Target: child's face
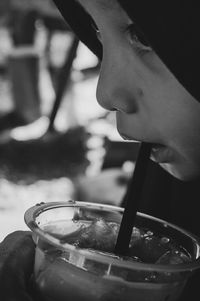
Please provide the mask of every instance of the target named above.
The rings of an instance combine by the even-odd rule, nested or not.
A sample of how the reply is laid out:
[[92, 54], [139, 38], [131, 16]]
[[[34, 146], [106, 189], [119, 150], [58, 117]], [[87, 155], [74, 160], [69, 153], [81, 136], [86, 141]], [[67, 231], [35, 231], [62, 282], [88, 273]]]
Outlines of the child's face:
[[99, 31], [98, 35], [103, 47], [103, 56], [99, 80], [97, 90], [97, 98], [99, 103], [108, 110], [116, 110], [117, 127], [120, 134], [126, 139], [150, 142], [155, 144], [151, 155], [152, 159], [158, 163], [166, 170], [180, 179], [186, 180], [191, 179], [200, 173], [200, 104], [185, 90], [150, 47], [139, 42], [134, 33], [134, 26], [127, 15], [118, 4], [116, 0], [77, 0], [92, 17]]

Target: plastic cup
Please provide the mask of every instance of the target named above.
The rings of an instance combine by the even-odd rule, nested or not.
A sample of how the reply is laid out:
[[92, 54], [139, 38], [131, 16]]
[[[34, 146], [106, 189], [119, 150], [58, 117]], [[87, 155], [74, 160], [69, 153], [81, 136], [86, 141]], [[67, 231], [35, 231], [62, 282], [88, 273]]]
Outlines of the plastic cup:
[[[106, 253], [88, 249], [82, 249], [64, 242], [60, 238], [64, 234], [62, 224], [66, 224], [73, 225], [73, 230], [70, 225], [68, 230], [70, 233], [77, 230], [78, 224], [72, 222], [74, 219], [83, 221], [88, 223], [96, 219], [101, 218], [108, 222], [120, 222], [123, 214], [123, 208], [105, 205], [80, 202], [69, 201], [62, 203], [42, 203], [28, 209], [25, 213], [25, 221], [28, 227], [31, 229], [36, 247], [34, 271], [34, 279], [39, 296], [46, 301], [64, 301], [68, 300], [79, 301], [94, 301], [99, 300], [112, 301], [173, 301], [178, 300], [188, 280], [200, 266], [200, 240], [192, 234], [174, 225], [146, 214], [138, 213], [135, 226], [139, 228], [143, 227], [155, 232], [164, 237], [169, 237], [175, 241], [186, 250], [190, 257], [190, 261], [184, 263], [172, 264], [160, 264], [135, 262], [131, 260], [124, 260], [114, 255], [112, 256]], [[52, 225], [52, 223], [57, 226], [52, 227], [52, 233], [43, 229], [48, 225]]]

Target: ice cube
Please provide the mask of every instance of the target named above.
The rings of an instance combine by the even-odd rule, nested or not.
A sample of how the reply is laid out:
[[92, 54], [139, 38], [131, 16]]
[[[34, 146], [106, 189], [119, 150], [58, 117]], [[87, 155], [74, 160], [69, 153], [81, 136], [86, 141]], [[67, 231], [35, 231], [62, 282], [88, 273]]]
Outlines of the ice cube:
[[132, 234], [131, 238], [130, 245], [132, 245], [143, 238], [144, 236], [144, 231], [140, 229], [136, 228], [138, 227], [133, 227]]
[[114, 248], [116, 242], [117, 234], [114, 228], [108, 224], [102, 219], [98, 219], [94, 221], [93, 221], [90, 226], [83, 228], [77, 239], [75, 245], [81, 248], [89, 248], [101, 251], [101, 250], [107, 252], [111, 252], [115, 249]]
[[186, 263], [190, 261], [190, 257], [186, 255], [186, 254], [179, 250], [174, 249], [176, 250], [170, 250], [164, 253], [156, 262], [158, 264], [179, 264]]
[[118, 235], [120, 224], [115, 222], [109, 222], [108, 225], [113, 228], [114, 231], [116, 235]]
[[133, 237], [132, 243], [130, 249], [130, 255], [133, 255], [139, 257], [143, 262], [150, 263], [154, 263], [169, 249], [167, 245], [162, 243], [161, 242], [159, 237], [152, 235], [149, 236], [145, 235], [141, 235], [139, 236]]

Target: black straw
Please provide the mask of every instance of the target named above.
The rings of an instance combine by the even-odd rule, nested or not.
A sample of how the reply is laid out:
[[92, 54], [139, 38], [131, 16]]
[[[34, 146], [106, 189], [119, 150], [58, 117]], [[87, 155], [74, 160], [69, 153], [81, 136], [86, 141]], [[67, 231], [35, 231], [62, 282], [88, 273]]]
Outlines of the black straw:
[[135, 221], [140, 201], [146, 174], [147, 170], [148, 163], [151, 151], [151, 144], [143, 142], [141, 145], [132, 178], [129, 183], [126, 193], [121, 204], [125, 204], [125, 207], [120, 227], [114, 253], [120, 255], [125, 255], [128, 253], [129, 245], [132, 233], [132, 230], [135, 224]]

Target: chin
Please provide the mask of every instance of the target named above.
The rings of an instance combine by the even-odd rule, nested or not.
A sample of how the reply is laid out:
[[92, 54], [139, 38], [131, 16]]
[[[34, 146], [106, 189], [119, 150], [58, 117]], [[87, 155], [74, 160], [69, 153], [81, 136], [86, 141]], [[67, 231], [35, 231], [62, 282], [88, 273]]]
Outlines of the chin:
[[185, 182], [193, 181], [200, 177], [200, 168], [196, 168], [200, 165], [190, 166], [191, 165], [187, 166], [185, 163], [183, 166], [177, 166], [173, 164], [164, 163], [160, 163], [162, 164], [159, 164], [162, 168], [174, 177], [179, 180]]

